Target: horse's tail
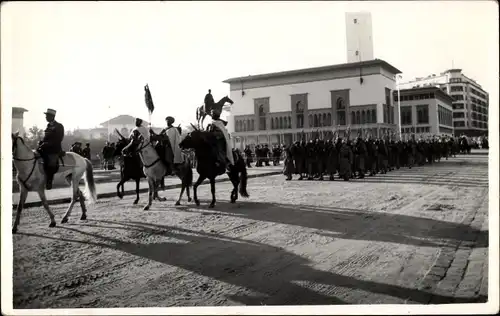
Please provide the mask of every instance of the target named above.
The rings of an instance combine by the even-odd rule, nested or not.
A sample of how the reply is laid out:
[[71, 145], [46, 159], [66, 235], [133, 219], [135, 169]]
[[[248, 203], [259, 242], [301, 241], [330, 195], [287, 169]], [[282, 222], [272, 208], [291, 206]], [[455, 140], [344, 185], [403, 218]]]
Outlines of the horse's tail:
[[239, 192], [242, 197], [248, 198], [249, 196], [248, 192], [247, 191], [247, 186], [248, 178], [247, 169], [243, 159], [242, 156], [238, 154], [238, 160], [237, 165], [241, 168], [240, 175], [240, 183]]
[[85, 186], [85, 190], [84, 194], [85, 198], [89, 201], [89, 204], [94, 204], [97, 200], [97, 195], [95, 183], [93, 173], [93, 168], [91, 163], [88, 159], [84, 159], [86, 164], [86, 168], [85, 175], [86, 173]]

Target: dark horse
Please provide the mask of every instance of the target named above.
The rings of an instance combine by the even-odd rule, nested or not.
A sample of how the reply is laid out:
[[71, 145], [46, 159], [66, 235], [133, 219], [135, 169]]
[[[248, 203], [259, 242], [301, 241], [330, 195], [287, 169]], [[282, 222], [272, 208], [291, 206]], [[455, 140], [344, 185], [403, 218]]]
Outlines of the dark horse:
[[[208, 207], [213, 208], [216, 201], [215, 194], [215, 178], [225, 173], [227, 169], [221, 168], [216, 168], [217, 156], [213, 148], [216, 146], [216, 137], [215, 133], [201, 130], [191, 124], [194, 130], [185, 137], [180, 143], [180, 147], [184, 149], [190, 148], [194, 149], [197, 161], [197, 165], [196, 169], [199, 174], [199, 177], [193, 186], [193, 197], [197, 206], [201, 205], [197, 196], [197, 188], [204, 180], [208, 178], [211, 186], [212, 201]], [[238, 185], [239, 187], [239, 192], [242, 197], [248, 197], [247, 188], [247, 181], [248, 177], [245, 163], [241, 153], [237, 150], [233, 150], [233, 155], [235, 163], [227, 173], [233, 185], [233, 189], [231, 193], [231, 203], [235, 203], [238, 198]]]
[[117, 196], [122, 200], [124, 193], [124, 183], [132, 179], [136, 181], [136, 198], [132, 204], [137, 204], [139, 200], [139, 184], [141, 179], [146, 177], [143, 171], [143, 165], [141, 161], [138, 153], [127, 155], [122, 155], [122, 149], [128, 145], [128, 139], [121, 137], [117, 143], [115, 148], [114, 157], [121, 156], [122, 160], [120, 164], [120, 172], [121, 178], [117, 186]]
[[211, 116], [211, 114], [210, 114], [212, 110], [218, 110], [220, 114], [221, 110], [222, 112], [222, 108], [227, 102], [231, 104], [233, 104], [234, 103], [227, 95], [220, 100], [212, 105], [203, 105], [197, 108], [196, 113], [196, 119], [199, 126], [203, 127], [203, 122], [207, 115]]

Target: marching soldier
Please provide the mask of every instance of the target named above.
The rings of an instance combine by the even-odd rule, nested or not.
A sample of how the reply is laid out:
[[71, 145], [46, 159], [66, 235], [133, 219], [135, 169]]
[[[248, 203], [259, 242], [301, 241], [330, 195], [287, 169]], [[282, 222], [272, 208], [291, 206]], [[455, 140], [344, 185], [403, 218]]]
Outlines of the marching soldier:
[[91, 160], [91, 154], [90, 147], [90, 143], [86, 143], [86, 147], [84, 149], [83, 147], [82, 153], [83, 157], [89, 160]]
[[43, 160], [46, 177], [46, 189], [48, 190], [52, 189], [53, 178], [59, 167], [58, 162], [59, 158], [62, 154], [62, 142], [64, 138], [64, 126], [55, 120], [56, 111], [52, 109], [48, 109], [44, 112], [48, 125], [44, 132], [44, 136], [37, 150], [40, 154]]

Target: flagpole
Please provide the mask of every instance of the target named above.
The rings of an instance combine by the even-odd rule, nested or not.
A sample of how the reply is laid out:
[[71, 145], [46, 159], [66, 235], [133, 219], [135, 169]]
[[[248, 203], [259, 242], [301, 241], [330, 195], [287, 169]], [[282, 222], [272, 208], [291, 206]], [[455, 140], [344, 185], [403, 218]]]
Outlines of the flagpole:
[[[109, 143], [110, 139], [110, 120], [112, 119], [108, 119], [107, 126], [107, 140]], [[108, 105], [108, 116], [111, 112], [110, 111], [110, 105]]]

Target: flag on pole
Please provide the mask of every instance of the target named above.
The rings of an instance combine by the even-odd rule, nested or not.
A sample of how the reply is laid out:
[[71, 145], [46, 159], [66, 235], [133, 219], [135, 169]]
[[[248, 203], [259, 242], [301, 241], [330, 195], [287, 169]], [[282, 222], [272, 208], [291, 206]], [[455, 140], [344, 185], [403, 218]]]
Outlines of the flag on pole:
[[152, 114], [154, 110], [154, 106], [150, 90], [148, 84], [146, 84], [144, 88], [145, 90], [145, 102], [148, 109], [148, 111], [150, 115]]

